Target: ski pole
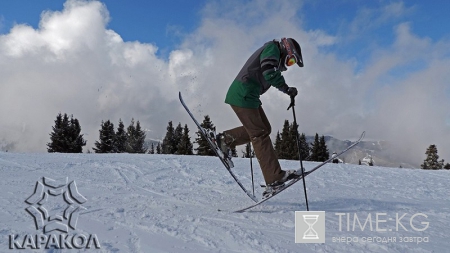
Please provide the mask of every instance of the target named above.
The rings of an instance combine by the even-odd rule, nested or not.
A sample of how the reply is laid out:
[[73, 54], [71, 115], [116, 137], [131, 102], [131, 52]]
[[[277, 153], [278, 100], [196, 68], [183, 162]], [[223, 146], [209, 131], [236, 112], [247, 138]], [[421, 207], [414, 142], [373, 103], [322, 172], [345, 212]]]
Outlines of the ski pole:
[[301, 169], [302, 171], [302, 177], [304, 189], [305, 198], [307, 211], [309, 211], [309, 207], [308, 202], [306, 187], [305, 178], [304, 176], [305, 170], [303, 166], [301, 151], [301, 149], [299, 139], [298, 127], [296, 119], [295, 106], [295, 96], [291, 96], [291, 102], [287, 110], [288, 110], [291, 108], [292, 108], [294, 123], [294, 127], [296, 131], [296, 139], [299, 157]]
[[250, 160], [251, 176], [252, 182], [253, 196], [255, 196], [254, 178], [254, 174], [253, 170], [252, 161], [253, 153], [252, 155], [252, 150], [250, 147]]

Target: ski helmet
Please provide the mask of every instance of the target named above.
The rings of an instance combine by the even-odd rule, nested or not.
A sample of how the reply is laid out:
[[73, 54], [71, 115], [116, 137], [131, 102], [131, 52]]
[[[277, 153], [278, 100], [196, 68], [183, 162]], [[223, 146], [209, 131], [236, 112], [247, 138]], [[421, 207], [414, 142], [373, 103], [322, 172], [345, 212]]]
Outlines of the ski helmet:
[[291, 66], [295, 64], [296, 62], [299, 67], [303, 67], [304, 66], [301, 52], [301, 48], [298, 42], [295, 40], [291, 38], [282, 38], [281, 41], [280, 45], [284, 52], [284, 57], [283, 62], [285, 67]]

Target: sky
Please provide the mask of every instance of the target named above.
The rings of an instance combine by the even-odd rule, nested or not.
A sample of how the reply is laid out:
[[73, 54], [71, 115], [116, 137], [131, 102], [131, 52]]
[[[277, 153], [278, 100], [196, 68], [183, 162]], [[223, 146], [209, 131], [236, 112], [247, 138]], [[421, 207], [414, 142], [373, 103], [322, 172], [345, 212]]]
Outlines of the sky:
[[[66, 113], [78, 119], [88, 143], [85, 150], [90, 149], [98, 138], [101, 121], [111, 120], [116, 126], [121, 118], [127, 126], [133, 117], [147, 130], [147, 138], [163, 139], [169, 121], [189, 125], [192, 135], [196, 129], [178, 102], [178, 91], [182, 92], [186, 101], [200, 119], [208, 114], [219, 131], [238, 126], [239, 122], [230, 107], [223, 102], [229, 86], [249, 56], [265, 42], [284, 37], [294, 37], [301, 45], [305, 68], [290, 68], [284, 75], [288, 85], [297, 87], [296, 110], [300, 131], [310, 135], [317, 133], [343, 139], [356, 138], [364, 129], [368, 139], [389, 141], [397, 158], [419, 163], [425, 159], [425, 152], [430, 144], [436, 144], [441, 158], [450, 161], [450, 48], [449, 16], [444, 11], [450, 7], [446, 1], [427, 2], [419, 1], [364, 1], [356, 0], [334, 1], [289, 1], [277, 2], [265, 0], [247, 1], [236, 0], [184, 1], [115, 1], [53, 0], [31, 1], [0, 1], [0, 141], [2, 148], [17, 152], [45, 152], [52, 126], [58, 113]], [[290, 98], [275, 89], [271, 89], [262, 96], [263, 107], [272, 125], [273, 133], [281, 129], [285, 119], [292, 121], [292, 112], [286, 110]]]

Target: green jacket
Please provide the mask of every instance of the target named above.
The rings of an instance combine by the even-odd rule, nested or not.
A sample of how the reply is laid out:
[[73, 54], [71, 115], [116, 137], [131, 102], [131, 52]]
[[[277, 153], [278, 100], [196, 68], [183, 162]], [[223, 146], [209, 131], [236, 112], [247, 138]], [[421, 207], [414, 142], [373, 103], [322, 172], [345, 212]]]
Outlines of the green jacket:
[[257, 108], [262, 104], [259, 96], [263, 94], [272, 86], [282, 90], [288, 89], [284, 78], [281, 73], [280, 66], [281, 53], [277, 41], [271, 41], [266, 43], [252, 54], [230, 86], [226, 96], [225, 103], [236, 106], [246, 108]]

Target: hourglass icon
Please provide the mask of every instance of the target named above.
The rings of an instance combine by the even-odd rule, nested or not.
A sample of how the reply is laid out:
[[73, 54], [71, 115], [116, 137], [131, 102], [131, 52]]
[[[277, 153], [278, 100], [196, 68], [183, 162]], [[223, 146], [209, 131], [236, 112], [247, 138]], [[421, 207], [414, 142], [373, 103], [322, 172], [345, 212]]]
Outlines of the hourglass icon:
[[319, 215], [303, 215], [303, 219], [306, 224], [307, 224], [309, 228], [305, 231], [303, 235], [303, 239], [319, 239], [318, 233], [313, 229], [314, 224], [317, 223]]

